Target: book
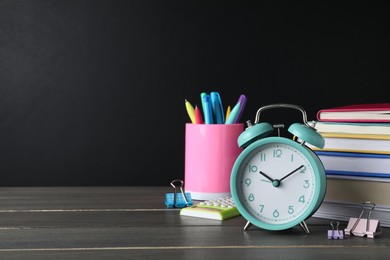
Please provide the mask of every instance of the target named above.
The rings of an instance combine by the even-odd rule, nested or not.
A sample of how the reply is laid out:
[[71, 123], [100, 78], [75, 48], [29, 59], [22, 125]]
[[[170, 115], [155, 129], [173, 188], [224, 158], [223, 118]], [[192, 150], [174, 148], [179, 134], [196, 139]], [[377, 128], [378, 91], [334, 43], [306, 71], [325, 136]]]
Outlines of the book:
[[316, 151], [320, 150], [325, 151], [348, 152], [363, 153], [388, 154], [390, 154], [390, 135], [350, 135], [346, 134], [326, 133], [321, 133], [325, 140], [325, 144], [323, 148], [318, 148], [311, 145], [307, 144], [312, 150]]
[[390, 103], [373, 103], [369, 104], [356, 104], [336, 107], [323, 109], [319, 110], [316, 115], [318, 121], [348, 122], [390, 122]]
[[367, 180], [361, 180], [338, 178], [327, 178], [327, 189], [324, 201], [330, 202], [341, 203], [346, 203], [358, 205], [361, 205], [362, 202], [370, 201], [374, 203], [378, 206], [390, 208], [390, 182], [375, 181]]
[[390, 178], [378, 177], [370, 176], [366, 177], [368, 176], [349, 175], [343, 175], [339, 174], [339, 175], [332, 174], [328, 174], [327, 177], [330, 178], [338, 178], [345, 179], [360, 180], [373, 181], [386, 182], [390, 182]]
[[323, 137], [328, 138], [343, 138], [364, 139], [383, 140], [390, 140], [390, 134], [362, 134], [344, 133], [320, 133]]
[[[344, 178], [331, 178], [327, 177], [327, 189], [324, 200], [318, 209], [312, 216], [315, 217], [334, 220], [347, 221], [352, 217], [357, 218], [362, 211], [362, 204], [368, 201], [375, 204], [375, 207], [371, 214], [371, 219], [375, 219], [380, 220], [382, 226], [386, 227], [390, 227], [390, 182], [374, 181], [370, 179], [362, 179], [360, 180]], [[367, 218], [366, 214], [364, 217]]]
[[360, 134], [370, 134], [374, 135], [377, 134], [386, 135], [390, 135], [390, 123], [359, 123], [337, 122], [330, 122], [312, 121], [311, 124], [319, 133], [337, 133]]
[[354, 176], [365, 177], [390, 178], [390, 155], [378, 154], [352, 153], [339, 152], [317, 151], [316, 153], [321, 160], [325, 168], [327, 175]]
[[[340, 203], [330, 202], [324, 201], [316, 212], [313, 216], [314, 217], [325, 219], [328, 219], [332, 221], [348, 221], [352, 218], [358, 218], [362, 211], [361, 207], [362, 203], [358, 204], [352, 203], [354, 204], [348, 203]], [[379, 220], [382, 227], [390, 227], [390, 209], [387, 207], [377, 206], [377, 204], [372, 212], [371, 211], [370, 218], [373, 220]], [[366, 210], [363, 218], [368, 218]], [[346, 226], [342, 227], [339, 228], [343, 230]]]

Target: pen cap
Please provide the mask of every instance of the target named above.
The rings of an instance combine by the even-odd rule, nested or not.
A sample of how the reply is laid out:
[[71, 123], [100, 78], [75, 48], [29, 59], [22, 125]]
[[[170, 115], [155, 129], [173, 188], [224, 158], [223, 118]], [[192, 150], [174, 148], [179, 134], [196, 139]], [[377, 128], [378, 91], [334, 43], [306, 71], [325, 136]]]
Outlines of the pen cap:
[[230, 179], [231, 171], [235, 161], [242, 150], [237, 143], [237, 139], [244, 129], [244, 124], [186, 124], [185, 143], [185, 183], [186, 191], [191, 193], [192, 199], [205, 200], [230, 195]]

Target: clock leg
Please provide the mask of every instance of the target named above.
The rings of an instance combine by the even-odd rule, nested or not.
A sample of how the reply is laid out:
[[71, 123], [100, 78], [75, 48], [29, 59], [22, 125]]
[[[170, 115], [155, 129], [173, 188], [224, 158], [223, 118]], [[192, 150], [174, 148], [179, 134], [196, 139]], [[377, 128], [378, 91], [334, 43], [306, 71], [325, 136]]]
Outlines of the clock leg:
[[300, 225], [305, 232], [305, 233], [310, 234], [310, 231], [305, 221], [302, 221], [300, 224]]
[[250, 227], [252, 224], [248, 221], [244, 227], [244, 231], [247, 231]]

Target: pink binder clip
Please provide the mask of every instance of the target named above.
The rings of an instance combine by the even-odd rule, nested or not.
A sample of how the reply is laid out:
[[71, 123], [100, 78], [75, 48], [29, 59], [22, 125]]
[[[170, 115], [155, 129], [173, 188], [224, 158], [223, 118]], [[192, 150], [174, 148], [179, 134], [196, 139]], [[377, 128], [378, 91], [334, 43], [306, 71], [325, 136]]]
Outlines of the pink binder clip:
[[[345, 230], [345, 234], [348, 235], [352, 235], [362, 237], [366, 236], [369, 238], [374, 238], [374, 236], [381, 234], [380, 220], [372, 220], [371, 217], [371, 213], [374, 209], [375, 208], [375, 204], [369, 201], [366, 202], [362, 203], [361, 207], [362, 209], [360, 216], [357, 218], [350, 218], [346, 229]], [[368, 210], [368, 215], [367, 219], [362, 218], [362, 216], [365, 210]]]

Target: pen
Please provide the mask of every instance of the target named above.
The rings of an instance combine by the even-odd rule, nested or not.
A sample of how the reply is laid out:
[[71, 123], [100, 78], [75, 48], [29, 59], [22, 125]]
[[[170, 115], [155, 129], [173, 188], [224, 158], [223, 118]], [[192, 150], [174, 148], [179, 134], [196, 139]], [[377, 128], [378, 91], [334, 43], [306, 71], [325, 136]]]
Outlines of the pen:
[[185, 103], [186, 109], [192, 123], [196, 123], [195, 114], [195, 112], [194, 108], [190, 102], [185, 99]]
[[224, 117], [222, 103], [220, 96], [218, 92], [211, 92], [210, 95], [211, 102], [213, 115], [214, 123], [219, 124], [223, 124], [225, 120], [224, 121]]
[[207, 104], [206, 106], [206, 103], [204, 102], [204, 98], [207, 94], [206, 92], [202, 92], [200, 95], [202, 107], [204, 121], [206, 117]]
[[205, 108], [203, 112], [204, 112], [204, 120], [205, 124], [213, 124], [212, 111], [210, 100], [210, 96], [207, 94], [205, 95], [204, 96], [202, 102]]
[[245, 95], [243, 94], [241, 94], [238, 101], [240, 104], [240, 109], [236, 118], [234, 121], [234, 123], [239, 123], [240, 120], [244, 110], [246, 103], [247, 99]]
[[230, 114], [231, 110], [230, 104], [227, 108], [225, 119], [227, 120]]
[[231, 111], [229, 116], [228, 119], [227, 119], [225, 124], [234, 124], [234, 122], [238, 115], [240, 108], [240, 102], [237, 102], [237, 103], [233, 108]]
[[203, 122], [201, 112], [198, 106], [195, 106], [195, 114], [196, 124], [203, 124]]

